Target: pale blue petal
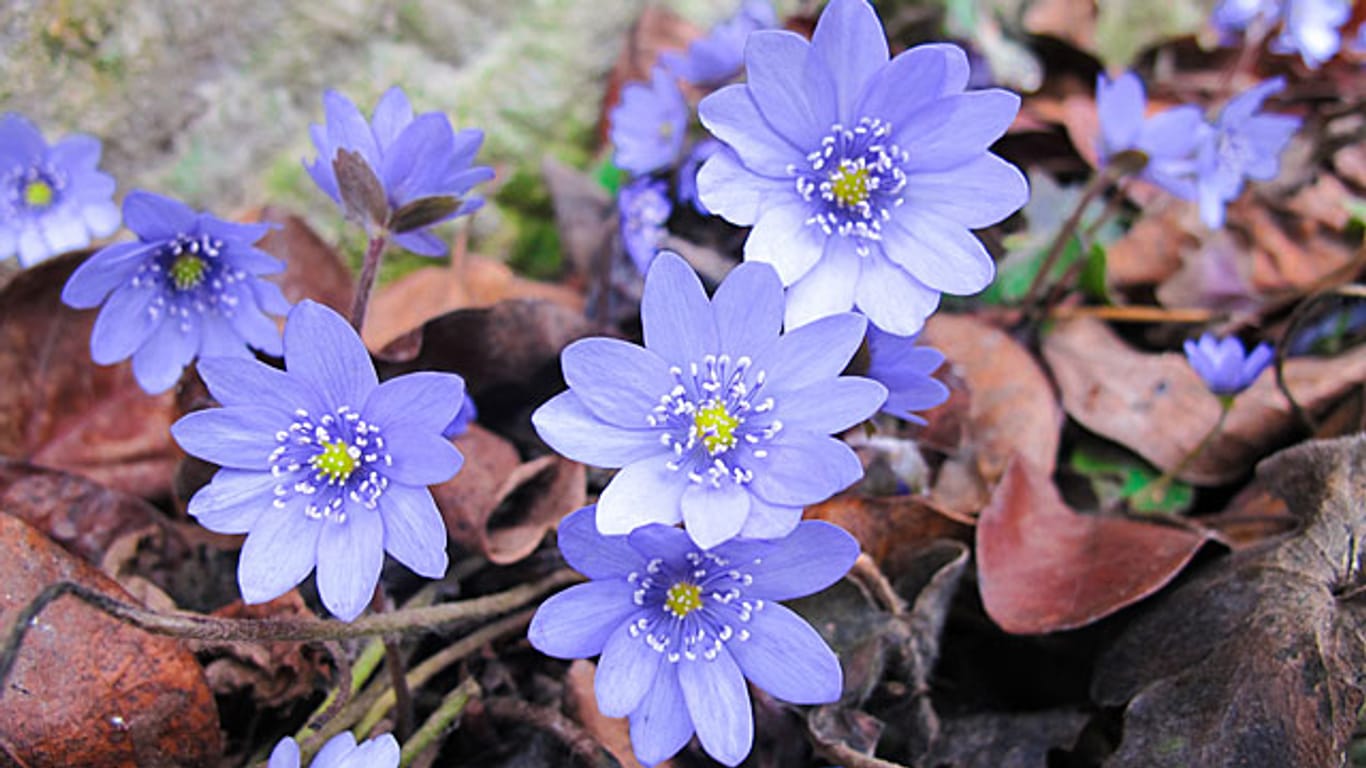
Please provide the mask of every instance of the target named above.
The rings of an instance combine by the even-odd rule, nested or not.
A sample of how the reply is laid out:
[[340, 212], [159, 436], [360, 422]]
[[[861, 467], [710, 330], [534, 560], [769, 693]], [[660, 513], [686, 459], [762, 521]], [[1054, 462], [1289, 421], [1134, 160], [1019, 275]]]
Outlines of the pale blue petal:
[[943, 170], [911, 172], [903, 197], [907, 203], [893, 213], [894, 218], [923, 211], [940, 216], [968, 228], [981, 228], [999, 222], [1023, 206], [1028, 199], [1028, 184], [1018, 168], [994, 155], [985, 153], [967, 161]]
[[725, 87], [705, 97], [698, 105], [699, 120], [716, 138], [729, 145], [745, 168], [754, 173], [785, 181], [783, 187], [795, 195], [795, 189], [789, 177], [788, 167], [795, 164], [802, 168], [807, 163], [805, 156], [808, 151], [791, 144], [788, 139], [774, 129], [763, 116], [751, 95], [749, 87], [743, 84], [733, 84]]
[[608, 636], [597, 667], [594, 684], [598, 708], [606, 717], [625, 717], [638, 707], [649, 689], [661, 664], [665, 663], [664, 654], [651, 648], [640, 630], [628, 622], [623, 622]]
[[623, 536], [605, 536], [598, 532], [596, 521], [596, 505], [589, 505], [573, 512], [561, 520], [557, 528], [557, 538], [558, 546], [566, 562], [575, 570], [592, 579], [624, 578], [628, 573], [639, 570], [645, 561]]
[[248, 470], [268, 470], [270, 466], [270, 455], [276, 446], [276, 433], [289, 427], [289, 418], [276, 408], [250, 405], [206, 409], [187, 414], [172, 425], [171, 432], [176, 441], [187, 453], [220, 466]]
[[334, 768], [338, 763], [356, 750], [357, 743], [354, 737], [350, 732], [345, 731], [330, 739], [317, 754], [309, 768]]
[[888, 396], [887, 389], [880, 382], [858, 377], [838, 377], [817, 382], [803, 388], [786, 392], [779, 398], [775, 398], [776, 407], [771, 417], [781, 421], [785, 427], [816, 433], [832, 434], [841, 432], [865, 420], [877, 412]]
[[[871, 79], [856, 110], [863, 114], [878, 116], [895, 130], [900, 125], [908, 122], [923, 109], [933, 109], [933, 104], [944, 95], [962, 93], [968, 81], [970, 69], [966, 54], [957, 44], [935, 43], [915, 46], [897, 55]], [[914, 144], [901, 148], [914, 150]]]
[[355, 409], [364, 404], [378, 382], [370, 357], [359, 337], [346, 321], [330, 307], [305, 299], [292, 309], [287, 319], [284, 336], [286, 370], [316, 389], [332, 409], [345, 405]]
[[613, 632], [629, 623], [642, 609], [632, 601], [636, 586], [623, 578], [596, 581], [575, 585], [546, 599], [535, 612], [528, 630], [528, 641], [540, 652], [556, 658], [568, 659], [587, 658], [601, 653]]
[[902, 268], [892, 263], [879, 248], [872, 251], [864, 262], [857, 286], [855, 302], [858, 309], [867, 315], [870, 322], [887, 331], [899, 335], [911, 335], [920, 331], [926, 319], [938, 308], [940, 293], [917, 280]]
[[193, 358], [199, 347], [200, 317], [191, 313], [188, 317], [170, 318], [162, 322], [142, 346], [132, 355], [132, 373], [142, 389], [150, 394], [156, 394], [168, 390], [177, 383], [185, 367]]
[[746, 593], [766, 600], [784, 600], [797, 598], [816, 593], [839, 581], [852, 567], [860, 552], [859, 544], [852, 536], [837, 526], [821, 521], [803, 521], [786, 537], [778, 541], [734, 540], [719, 548], [718, 554], [738, 564], [744, 563], [754, 582], [746, 588]]
[[801, 617], [777, 602], [766, 602], [761, 608], [752, 612], [747, 628], [750, 634], [746, 641], [733, 641], [726, 646], [745, 676], [758, 687], [778, 699], [792, 703], [808, 705], [831, 703], [838, 700], [842, 692], [843, 678], [838, 658], [815, 630]]
[[724, 650], [712, 660], [699, 660], [677, 664], [678, 678], [685, 702], [703, 748], [711, 757], [728, 766], [736, 766], [749, 754], [753, 741], [753, 721], [748, 693], [742, 673], [730, 654]]
[[444, 192], [443, 183], [446, 171], [443, 161], [450, 156], [452, 150], [453, 130], [448, 119], [444, 114], [434, 112], [421, 115], [406, 127], [384, 157], [380, 175], [392, 201], [402, 204], [418, 198]]
[[[678, 366], [686, 370], [691, 363], [701, 363], [703, 356], [716, 353], [718, 346], [717, 331], [711, 308], [699, 278], [690, 266], [677, 254], [662, 252], [654, 260], [646, 277], [641, 306], [641, 319], [646, 347], [669, 365]], [[667, 393], [667, 389], [654, 394], [655, 398]]]
[[123, 216], [126, 226], [145, 241], [159, 241], [173, 239], [179, 235], [188, 234], [193, 228], [198, 215], [193, 209], [176, 200], [141, 190], [134, 190], [125, 197], [123, 205]]
[[730, 482], [724, 482], [718, 487], [702, 484], [689, 483], [680, 500], [685, 529], [698, 546], [705, 549], [715, 546], [738, 535], [748, 516], [750, 508], [750, 494], [745, 488]]
[[385, 430], [386, 439], [385, 446], [393, 464], [385, 467], [383, 473], [397, 483], [421, 487], [445, 482], [457, 474], [463, 465], [464, 458], [458, 449], [437, 431], [427, 432], [404, 430]]
[[767, 457], [753, 461], [750, 466], [755, 476], [750, 485], [751, 490], [765, 500], [778, 505], [807, 505], [819, 502], [848, 487], [863, 476], [863, 467], [849, 445], [830, 437], [788, 429], [780, 433], [779, 438], [765, 445]]
[[248, 533], [262, 513], [272, 509], [273, 491], [281, 481], [267, 472], [220, 469], [208, 484], [199, 489], [189, 501], [187, 510], [202, 526], [217, 533], [232, 534]]
[[751, 354], [775, 341], [781, 332], [784, 312], [783, 288], [776, 271], [768, 266], [754, 263], [744, 263], [733, 269], [719, 287], [712, 301], [721, 350], [735, 358]]
[[930, 289], [960, 295], [969, 295], [984, 289], [995, 278], [995, 263], [974, 234], [961, 224], [921, 211], [909, 212], [885, 222], [883, 252], [895, 263]]
[[[360, 743], [358, 747], [335, 764], [335, 768], [397, 768], [401, 759], [401, 748], [392, 733], [387, 733]], [[333, 768], [327, 765], [319, 765], [316, 759], [310, 768]]]
[[555, 451], [572, 460], [595, 466], [612, 468], [619, 467], [653, 456], [663, 457], [669, 449], [661, 443], [659, 430], [647, 428], [627, 429], [605, 422], [589, 411], [574, 390], [568, 390], [557, 395], [539, 407], [532, 415], [532, 423], [538, 435]]
[[92, 358], [97, 364], [108, 365], [127, 358], [144, 345], [161, 324], [170, 322], [164, 310], [154, 316], [150, 309], [158, 294], [154, 287], [127, 285], [114, 291], [97, 316], [92, 330], [90, 346]]
[[744, 250], [745, 260], [768, 264], [775, 268], [784, 285], [793, 285], [811, 272], [830, 243], [846, 241], [841, 237], [827, 237], [819, 227], [806, 223], [812, 214], [810, 204], [788, 190], [779, 193], [760, 206], [757, 220], [746, 240]]
[[420, 576], [433, 579], [444, 577], [448, 566], [446, 526], [430, 492], [425, 487], [415, 487], [392, 482], [379, 500], [383, 518], [383, 548], [398, 561]]
[[799, 506], [788, 506], [772, 504], [751, 493], [750, 502], [750, 512], [740, 532], [740, 537], [756, 539], [773, 539], [785, 537], [794, 530], [802, 518], [803, 508]]
[[589, 411], [607, 423], [630, 429], [641, 429], [649, 426], [648, 418], [663, 396], [667, 395], [677, 384], [669, 369], [669, 365], [652, 347], [648, 349], [617, 339], [596, 337], [577, 340], [563, 350], [561, 360], [565, 381]]
[[680, 499], [689, 482], [685, 474], [668, 468], [664, 457], [653, 457], [629, 464], [614, 476], [600, 496], [597, 507], [597, 525], [600, 532], [606, 535], [622, 535], [648, 523], [660, 523], [671, 525], [682, 520]]
[[652, 766], [673, 756], [685, 746], [695, 731], [686, 707], [675, 665], [666, 664], [659, 667], [654, 680], [641, 703], [630, 715], [630, 739], [635, 756], [643, 765]]
[[857, 252], [855, 243], [849, 238], [836, 236], [827, 238], [819, 261], [788, 289], [785, 311], [785, 325], [791, 331], [831, 315], [848, 312], [853, 308], [857, 286], [864, 259]]
[[707, 159], [697, 174], [698, 196], [707, 209], [733, 223], [742, 226], [752, 226], [759, 217], [759, 211], [764, 203], [784, 195], [795, 195], [793, 182], [758, 176], [744, 166], [731, 150], [723, 148]]
[[[328, 138], [338, 149], [347, 149], [359, 152], [371, 169], [379, 169], [380, 157], [374, 134], [355, 104], [335, 90], [327, 90], [324, 95], [325, 122]], [[329, 165], [334, 161], [334, 157], [329, 157], [324, 159]]]
[[823, 318], [786, 333], [765, 352], [755, 358], [754, 370], [767, 372], [767, 385], [772, 392], [796, 390], [837, 376], [842, 372], [861, 344], [867, 323], [864, 317], [851, 313], [841, 313]]
[[80, 264], [63, 287], [61, 298], [64, 303], [78, 309], [89, 309], [97, 306], [113, 291], [130, 280], [147, 256], [156, 250], [160, 245], [139, 242], [114, 244], [101, 250]]
[[393, 86], [382, 95], [374, 110], [372, 121], [373, 132], [380, 148], [387, 154], [390, 148], [407, 125], [413, 121], [413, 109], [404, 91], [399, 86]]
[[272, 407], [286, 412], [292, 420], [295, 409], [303, 408], [311, 413], [318, 413], [323, 410], [310, 389], [280, 370], [255, 360], [227, 359], [203, 359], [197, 365], [198, 372], [214, 399], [224, 406], [251, 406]]
[[883, 27], [871, 5], [865, 0], [831, 0], [819, 18], [812, 40], [810, 56], [819, 58], [829, 72], [837, 99], [839, 121], [850, 126], [865, 115], [855, 114], [855, 104], [865, 85], [874, 74], [888, 62], [889, 52]]
[[747, 87], [759, 110], [772, 130], [783, 136], [795, 147], [814, 149], [835, 119], [836, 115], [815, 115], [807, 97], [803, 74], [810, 45], [806, 40], [792, 32], [762, 29], [751, 34], [746, 42]]
[[298, 745], [293, 738], [285, 737], [276, 746], [272, 751], [269, 757], [267, 768], [300, 768], [301, 753]]
[[370, 393], [362, 409], [362, 415], [367, 421], [391, 432], [406, 430], [424, 431], [437, 434], [454, 419], [464, 401], [465, 388], [463, 379], [457, 374], [421, 371], [396, 377], [385, 381]]
[[317, 585], [322, 602], [333, 615], [345, 622], [353, 621], [372, 601], [384, 559], [384, 527], [380, 512], [349, 501], [345, 504], [346, 516], [345, 521], [325, 520], [317, 546]]
[[308, 497], [296, 497], [282, 509], [268, 505], [252, 527], [240, 553], [238, 569], [238, 583], [243, 600], [248, 604], [262, 603], [274, 599], [298, 585], [313, 569], [316, 559], [318, 537], [325, 522], [310, 518], [304, 513], [302, 500]]

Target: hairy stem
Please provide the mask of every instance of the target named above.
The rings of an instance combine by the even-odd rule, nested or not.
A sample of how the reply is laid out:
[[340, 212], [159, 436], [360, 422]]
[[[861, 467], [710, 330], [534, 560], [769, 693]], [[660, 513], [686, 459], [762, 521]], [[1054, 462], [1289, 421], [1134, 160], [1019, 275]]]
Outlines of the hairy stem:
[[1205, 450], [1222, 428], [1232, 407], [1233, 396], [1224, 396], [1220, 398], [1221, 409], [1220, 414], [1214, 425], [1194, 448], [1189, 452], [1175, 465], [1161, 475], [1158, 479], [1139, 490], [1130, 500], [1130, 509], [1134, 510], [1142, 503], [1151, 502], [1160, 505], [1165, 499], [1167, 490], [1176, 477], [1188, 468], [1199, 455]]
[[362, 330], [368, 305], [376, 280], [383, 252], [387, 241], [385, 235], [378, 234], [371, 237], [364, 258], [360, 275], [358, 279], [350, 315], [350, 323], [359, 335]]
[[412, 736], [404, 742], [401, 750], [400, 767], [405, 768], [413, 763], [415, 759], [444, 736], [451, 724], [460, 717], [470, 700], [481, 693], [479, 685], [471, 678], [466, 678], [461, 684], [447, 694], [441, 704]]
[[[397, 739], [405, 743], [414, 731], [415, 711], [411, 693], [406, 681], [405, 664], [398, 637], [391, 635], [384, 635], [383, 641], [387, 669], [396, 704], [395, 730]], [[384, 613], [391, 606], [384, 591], [382, 584], [377, 584], [372, 604], [375, 613]]]

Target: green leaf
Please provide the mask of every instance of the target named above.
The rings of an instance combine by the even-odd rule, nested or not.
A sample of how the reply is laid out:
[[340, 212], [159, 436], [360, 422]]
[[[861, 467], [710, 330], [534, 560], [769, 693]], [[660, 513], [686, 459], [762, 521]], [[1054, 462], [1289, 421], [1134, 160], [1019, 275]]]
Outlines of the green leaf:
[[1090, 298], [1106, 303], [1110, 303], [1106, 281], [1107, 259], [1105, 247], [1099, 243], [1093, 243], [1088, 251], [1079, 276], [1079, 287]]
[[[1014, 304], [1024, 299], [1035, 276], [1042, 267], [1047, 248], [1034, 252], [1023, 258], [1013, 254], [1001, 263], [996, 279], [981, 295], [982, 300], [991, 304]], [[1055, 263], [1045, 284], [1054, 282], [1061, 278], [1070, 265], [1082, 256], [1081, 241], [1075, 236], [1067, 242]], [[1104, 267], [1102, 263], [1102, 282]]]
[[1069, 468], [1088, 480], [1102, 507], [1113, 505], [1120, 501], [1127, 501], [1134, 511], [1179, 514], [1189, 509], [1194, 499], [1193, 487], [1178, 481], [1171, 482], [1163, 493], [1152, 498], [1139, 493], [1162, 476], [1158, 471], [1138, 457], [1110, 444], [1097, 441], [1083, 441], [1069, 457]]
[[609, 155], [591, 170], [591, 174], [598, 183], [611, 194], [616, 196], [627, 177], [627, 173], [616, 166]]

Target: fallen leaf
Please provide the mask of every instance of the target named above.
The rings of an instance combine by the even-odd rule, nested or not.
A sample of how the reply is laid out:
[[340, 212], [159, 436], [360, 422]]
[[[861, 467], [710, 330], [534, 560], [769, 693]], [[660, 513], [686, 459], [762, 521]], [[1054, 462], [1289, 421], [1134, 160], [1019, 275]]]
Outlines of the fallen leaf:
[[1209, 537], [1190, 529], [1101, 514], [1078, 514], [1066, 505], [1049, 475], [1026, 460], [1014, 461], [977, 521], [976, 538], [979, 589], [986, 612], [1004, 631], [1019, 634], [1040, 634], [1082, 627], [1155, 593], [1179, 573]]
[[[194, 766], [210, 764], [223, 752], [215, 701], [193, 656], [177, 640], [137, 630], [73, 598], [64, 596], [47, 607], [33, 622], [0, 697], [0, 751], [22, 766]], [[70, 580], [123, 601], [129, 599], [123, 590], [84, 561], [70, 555], [32, 527], [9, 515], [0, 514], [0, 584], [4, 584], [0, 612], [0, 626], [8, 628], [22, 609], [48, 585]]]
[[969, 540], [972, 528], [964, 522], [950, 517], [938, 509], [926, 498], [914, 496], [872, 497], [846, 493], [808, 508], [804, 514], [807, 519], [822, 520], [838, 525], [856, 538], [865, 552], [893, 579], [906, 569], [907, 560], [914, 557], [917, 550], [933, 540], [944, 539]]
[[[316, 646], [295, 642], [221, 642], [206, 641], [193, 644], [204, 665], [204, 674], [211, 691], [221, 696], [249, 689], [253, 703], [263, 707], [278, 708], [311, 696], [329, 673]], [[306, 606], [296, 589], [273, 600], [249, 606], [239, 599], [214, 611], [213, 616], [232, 619], [312, 618], [316, 615]]]
[[1186, 226], [1191, 217], [1186, 204], [1169, 202], [1155, 206], [1138, 219], [1128, 231], [1107, 248], [1107, 282], [1112, 286], [1120, 288], [1163, 283], [1177, 273], [1183, 263], [1183, 253], [1194, 249], [1199, 243]]
[[1039, 712], [995, 713], [978, 714], [944, 719], [940, 735], [924, 763], [928, 765], [961, 768], [1047, 768], [1053, 764], [1049, 759], [1050, 752], [1070, 748], [1078, 739], [1090, 719], [1087, 713], [1062, 709], [1053, 709]]
[[97, 312], [72, 310], [60, 302], [62, 286], [87, 253], [68, 254], [23, 271], [0, 291], [0, 369], [9, 373], [4, 387], [0, 387], [0, 456], [79, 474], [109, 488], [139, 496], [154, 497], [168, 495], [177, 453], [168, 430], [175, 416], [173, 391], [151, 397], [136, 384], [129, 361], [110, 366], [98, 366], [90, 359], [90, 335]]
[[1366, 498], [1366, 436], [1303, 443], [1262, 462], [1256, 474], [1306, 524], [1301, 533], [1274, 549], [1249, 550], [1217, 561], [1143, 612], [1099, 659], [1091, 695], [1102, 706], [1125, 706], [1123, 739], [1106, 768], [1157, 768], [1195, 766], [1342, 766], [1363, 700], [1360, 671], [1366, 664], [1366, 636], [1359, 596], [1341, 593], [1361, 584], [1359, 543], [1366, 535], [1361, 499]]
[[[1062, 403], [1068, 414], [1083, 426], [1134, 451], [1164, 471], [1175, 468], [1206, 435], [1218, 419], [1220, 405], [1180, 353], [1147, 354], [1131, 349], [1105, 324], [1092, 318], [1078, 318], [1059, 323], [1043, 339], [1043, 354], [1062, 393]], [[1176, 476], [1187, 482], [1206, 485], [1224, 484], [1246, 474], [1257, 459], [1273, 451], [1294, 434], [1297, 426], [1289, 404], [1268, 371], [1237, 399], [1221, 432]], [[1357, 347], [1335, 358], [1297, 358], [1287, 361], [1283, 369], [1288, 388], [1307, 412], [1318, 412], [1366, 379], [1366, 347]]]
[[1052, 36], [1069, 43], [1083, 51], [1093, 51], [1095, 43], [1096, 6], [1093, 0], [1039, 0], [1030, 4], [1023, 17], [1024, 28], [1031, 34]]
[[1251, 285], [1252, 260], [1243, 248], [1238, 245], [1229, 234], [1221, 230], [1206, 239], [1198, 250], [1184, 250], [1181, 268], [1162, 281], [1155, 294], [1163, 306], [1173, 308], [1204, 308], [1223, 313], [1250, 313], [1259, 308], [1262, 302]]
[[303, 219], [276, 208], [267, 207], [252, 213], [249, 218], [281, 225], [271, 231], [258, 243], [257, 247], [284, 261], [286, 268], [283, 273], [268, 278], [277, 283], [288, 300], [294, 303], [304, 299], [313, 299], [345, 315], [349, 314], [354, 294], [355, 277], [335, 249], [323, 241]]

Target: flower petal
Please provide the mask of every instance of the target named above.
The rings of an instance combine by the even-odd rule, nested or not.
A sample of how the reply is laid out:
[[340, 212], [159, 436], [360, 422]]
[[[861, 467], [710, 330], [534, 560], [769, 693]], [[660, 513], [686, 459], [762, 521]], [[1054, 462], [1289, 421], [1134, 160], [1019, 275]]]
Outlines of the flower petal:
[[289, 413], [292, 419], [294, 409], [303, 407], [314, 414], [322, 409], [311, 391], [283, 371], [255, 360], [210, 358], [199, 361], [196, 369], [212, 395], [222, 406], [252, 406], [273, 407]]
[[273, 490], [281, 482], [268, 472], [220, 469], [208, 484], [199, 489], [189, 501], [187, 510], [202, 526], [214, 532], [228, 534], [240, 534], [249, 532], [260, 515], [267, 510], [272, 510]]
[[735, 224], [742, 226], [751, 226], [757, 221], [761, 206], [764, 202], [785, 194], [791, 194], [795, 188], [790, 181], [773, 179], [757, 175], [744, 166], [732, 150], [724, 148], [707, 159], [697, 174], [697, 188], [699, 198], [709, 211]]
[[594, 337], [574, 341], [561, 353], [561, 364], [566, 382], [588, 410], [610, 424], [630, 429], [640, 429], [649, 426], [647, 418], [659, 403], [659, 398], [669, 393], [677, 383], [669, 372], [669, 365], [654, 351], [617, 339]]
[[172, 436], [187, 453], [222, 467], [263, 471], [270, 468], [270, 455], [276, 446], [275, 434], [289, 425], [288, 418], [277, 409], [259, 406], [232, 406], [191, 412], [176, 422], [171, 427]]
[[782, 421], [785, 427], [823, 434], [834, 434], [860, 423], [876, 413], [887, 397], [888, 391], [881, 383], [865, 378], [848, 376], [824, 380], [794, 391], [785, 392], [780, 399], [775, 398], [776, 406], [773, 417]]
[[305, 299], [294, 307], [287, 318], [284, 336], [286, 370], [318, 390], [329, 407], [335, 408], [345, 405], [354, 409], [361, 408], [378, 383], [373, 364], [361, 340], [345, 319], [327, 306]]
[[125, 198], [123, 204], [123, 214], [125, 225], [145, 242], [169, 240], [183, 234], [189, 233], [197, 217], [197, 213], [185, 204], [173, 199], [142, 190], [133, 190]]
[[297, 743], [292, 737], [285, 737], [273, 749], [268, 760], [267, 768], [300, 768], [301, 753]]
[[749, 754], [753, 741], [753, 721], [748, 693], [743, 676], [737, 664], [728, 652], [722, 651], [712, 660], [700, 660], [676, 664], [678, 679], [688, 711], [704, 749], [711, 757], [729, 766], [736, 766]]
[[673, 756], [687, 744], [694, 730], [678, 680], [676, 665], [662, 664], [642, 701], [630, 715], [630, 739], [635, 756], [643, 765], [652, 766]]
[[[718, 346], [717, 331], [710, 304], [698, 276], [682, 258], [673, 253], [661, 252], [654, 260], [646, 277], [641, 304], [641, 319], [646, 347], [668, 364], [686, 368], [690, 363], [700, 363], [704, 355], [715, 353]], [[667, 393], [666, 389], [655, 393], [654, 397]]]
[[566, 659], [586, 658], [602, 653], [608, 639], [614, 632], [628, 624], [641, 609], [633, 601], [635, 586], [622, 578], [589, 582], [572, 586], [548, 598], [537, 609], [528, 628], [528, 641], [539, 651], [552, 657]]
[[113, 291], [128, 281], [142, 264], [143, 260], [159, 246], [140, 242], [130, 242], [112, 245], [102, 249], [80, 264], [63, 287], [61, 296], [63, 303], [78, 309], [89, 309], [97, 306]]
[[[789, 165], [803, 162], [806, 152], [790, 143], [786, 137], [774, 129], [763, 116], [751, 95], [749, 87], [743, 84], [733, 84], [725, 87], [705, 97], [698, 105], [698, 116], [703, 125], [718, 139], [730, 147], [744, 168], [753, 173], [777, 179], [787, 179]], [[789, 182], [783, 185], [790, 190], [795, 188]]]
[[325, 520], [317, 547], [317, 585], [322, 602], [332, 614], [342, 621], [351, 622], [369, 605], [373, 597], [384, 559], [384, 525], [379, 512], [347, 501], [345, 521]]
[[[373, 131], [355, 104], [337, 91], [328, 89], [324, 94], [325, 125], [329, 141], [338, 149], [347, 149], [360, 152], [367, 164], [376, 171], [380, 166], [380, 155]], [[326, 157], [319, 160], [331, 165], [335, 157]]]
[[[395, 737], [390, 733], [385, 733], [361, 743], [339, 762], [335, 764], [335, 768], [397, 768], [401, 759], [401, 750]], [[331, 768], [328, 764], [319, 765], [319, 759], [315, 758], [312, 768]]]
[[156, 394], [167, 390], [174, 386], [198, 350], [201, 330], [198, 315], [191, 314], [178, 320], [169, 317], [161, 323], [142, 346], [133, 354], [132, 363], [133, 374], [142, 389], [150, 394]]
[[538, 435], [557, 452], [575, 461], [601, 467], [620, 467], [651, 456], [662, 456], [667, 450], [660, 441], [658, 431], [653, 429], [625, 429], [605, 422], [589, 411], [575, 391], [569, 390], [557, 395], [540, 406], [532, 415], [532, 423]]
[[357, 743], [355, 737], [349, 732], [342, 732], [330, 739], [326, 743], [314, 758], [311, 765], [318, 765], [318, 768], [335, 768], [336, 764], [350, 755], [357, 749]]
[[444, 160], [449, 157], [453, 148], [453, 129], [447, 117], [443, 113], [431, 112], [419, 116], [406, 127], [385, 154], [379, 172], [390, 198], [401, 203], [429, 195], [440, 194], [446, 191], [443, 184], [446, 171]]
[[784, 312], [783, 287], [775, 270], [768, 266], [755, 263], [744, 263], [733, 269], [719, 287], [712, 301], [721, 350], [734, 358], [754, 352], [775, 341], [781, 332]]
[[734, 540], [720, 547], [717, 553], [737, 563], [759, 561], [747, 570], [754, 582], [746, 588], [746, 593], [765, 600], [787, 600], [816, 593], [835, 583], [849, 571], [860, 552], [859, 544], [852, 536], [837, 526], [821, 521], [803, 521], [786, 537], [776, 541]]
[[642, 558], [623, 536], [605, 536], [598, 532], [596, 520], [596, 505], [589, 505], [573, 512], [560, 521], [557, 530], [558, 547], [567, 563], [577, 571], [592, 579], [605, 579], [623, 577], [642, 566]]
[[917, 171], [910, 175], [903, 197], [906, 202], [893, 216], [922, 211], [940, 216], [968, 228], [980, 228], [999, 222], [1024, 205], [1029, 195], [1028, 184], [1018, 168], [990, 153], [984, 153], [968, 161], [943, 170]]
[[833, 314], [849, 312], [853, 306], [863, 259], [858, 255], [855, 243], [849, 238], [834, 236], [826, 239], [823, 254], [811, 269], [789, 287], [785, 312], [785, 323], [789, 331]]
[[303, 496], [297, 496], [283, 508], [267, 506], [253, 525], [240, 554], [238, 568], [238, 584], [244, 602], [251, 604], [269, 601], [297, 586], [315, 566], [318, 540], [324, 522], [307, 517], [303, 510]]
[[788, 189], [782, 192], [760, 206], [757, 219], [745, 242], [744, 255], [746, 260], [766, 263], [776, 269], [783, 285], [791, 285], [799, 281], [817, 265], [828, 243], [844, 239], [836, 237], [827, 238], [819, 228], [807, 223], [811, 213], [809, 204]]
[[750, 502], [750, 511], [740, 532], [740, 537], [756, 539], [774, 539], [784, 537], [791, 533], [801, 520], [803, 511], [802, 506], [788, 506], [772, 504], [751, 493]]
[[383, 526], [383, 549], [408, 568], [422, 577], [437, 579], [445, 575], [449, 563], [447, 553], [447, 528], [430, 492], [425, 488], [395, 483], [391, 483], [380, 500]]
[[457, 414], [464, 401], [465, 389], [463, 379], [457, 374], [421, 371], [396, 377], [380, 384], [368, 397], [361, 411], [365, 419], [387, 430], [417, 430], [439, 433]]
[[724, 482], [718, 487], [690, 483], [680, 499], [685, 529], [700, 548], [708, 549], [736, 536], [742, 528], [750, 510], [750, 494], [746, 489], [734, 483]]
[[599, 531], [606, 535], [619, 535], [628, 533], [637, 527], [651, 523], [675, 524], [681, 520], [680, 499], [690, 481], [679, 471], [669, 469], [661, 456], [633, 462], [625, 467], [613, 477], [599, 497], [596, 520]]
[[776, 30], [760, 30], [750, 34], [746, 43], [745, 54], [748, 89], [751, 97], [770, 127], [796, 148], [815, 148], [836, 115], [816, 116], [808, 102], [803, 74], [810, 46], [806, 40], [792, 32]]
[[982, 243], [963, 225], [924, 212], [908, 213], [902, 216], [894, 216], [884, 227], [884, 253], [896, 264], [930, 289], [960, 295], [976, 293], [990, 284], [995, 275], [995, 265]]
[[839, 659], [815, 630], [797, 614], [776, 602], [765, 602], [761, 608], [752, 612], [748, 627], [750, 634], [747, 640], [728, 643], [726, 648], [733, 656], [746, 678], [775, 698], [795, 704], [823, 704], [838, 701], [844, 684]]
[[854, 113], [855, 104], [865, 85], [876, 72], [888, 62], [889, 52], [885, 33], [876, 13], [866, 0], [831, 0], [819, 18], [812, 39], [810, 56], [819, 58], [829, 72], [837, 99], [838, 121], [846, 125], [852, 125], [862, 116]]
[[599, 709], [606, 717], [623, 717], [629, 715], [642, 702], [661, 665], [665, 663], [663, 653], [650, 647], [639, 629], [628, 621], [620, 624], [609, 636], [602, 651], [594, 681], [594, 688]]
[[374, 110], [371, 122], [374, 135], [379, 146], [385, 152], [392, 152], [392, 145], [406, 126], [413, 121], [413, 111], [410, 101], [400, 86], [391, 86], [381, 97]]
[[867, 323], [863, 316], [847, 312], [825, 317], [786, 333], [767, 350], [755, 358], [754, 370], [766, 372], [767, 384], [773, 393], [796, 390], [837, 376], [842, 372], [861, 344]]
[[385, 446], [393, 464], [384, 468], [384, 474], [397, 483], [419, 487], [445, 482], [457, 474], [463, 465], [464, 457], [456, 447], [438, 432], [427, 432], [387, 430]]
[[126, 286], [114, 290], [97, 316], [92, 331], [90, 343], [92, 358], [97, 364], [108, 365], [127, 358], [143, 346], [166, 320], [165, 313], [154, 314], [148, 310], [158, 294], [153, 286]]
[[863, 468], [854, 452], [845, 443], [827, 436], [785, 429], [777, 439], [765, 446], [768, 453], [762, 464], [756, 461], [751, 468], [755, 474], [750, 489], [765, 500], [778, 505], [805, 505], [817, 503], [848, 487], [863, 476]]
[[872, 323], [893, 334], [907, 336], [920, 332], [926, 318], [938, 308], [940, 292], [926, 286], [900, 267], [892, 263], [878, 248], [865, 259], [856, 290], [856, 305]]

